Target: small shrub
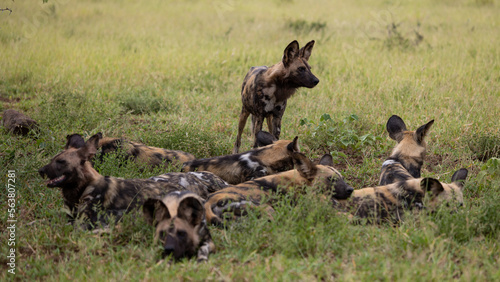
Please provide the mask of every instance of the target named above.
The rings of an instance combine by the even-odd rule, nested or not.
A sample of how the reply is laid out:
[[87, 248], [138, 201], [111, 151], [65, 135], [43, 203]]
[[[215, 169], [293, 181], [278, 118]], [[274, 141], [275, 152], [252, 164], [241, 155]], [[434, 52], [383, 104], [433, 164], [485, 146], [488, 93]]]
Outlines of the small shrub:
[[307, 33], [319, 31], [324, 31], [322, 30], [326, 29], [327, 23], [325, 22], [319, 21], [315, 21], [309, 22], [305, 20], [300, 19], [298, 20], [290, 20], [286, 22], [286, 26], [289, 30], [290, 29], [296, 33]]
[[323, 114], [320, 118], [318, 123], [315, 124], [306, 118], [301, 119], [299, 124], [308, 128], [306, 135], [306, 141], [311, 148], [320, 148], [326, 145], [326, 150], [331, 153], [334, 158], [338, 159], [347, 157], [345, 151], [358, 155], [370, 148], [379, 149], [379, 144], [382, 139], [381, 137], [377, 137], [370, 133], [361, 135], [359, 127], [357, 124], [359, 118], [356, 114], [352, 114], [346, 117], [340, 122], [334, 121], [329, 114]]
[[475, 134], [468, 138], [468, 145], [473, 154], [473, 157], [481, 161], [487, 160], [491, 158], [500, 158], [500, 137], [498, 134], [490, 133], [482, 133], [480, 134]]

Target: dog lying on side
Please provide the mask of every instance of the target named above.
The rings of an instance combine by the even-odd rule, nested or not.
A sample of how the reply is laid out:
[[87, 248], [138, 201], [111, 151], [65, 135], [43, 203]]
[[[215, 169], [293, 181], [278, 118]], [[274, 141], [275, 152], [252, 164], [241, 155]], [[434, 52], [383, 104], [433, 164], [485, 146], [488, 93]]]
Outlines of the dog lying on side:
[[184, 163], [182, 171], [186, 172], [191, 171], [208, 171], [213, 173], [223, 179], [230, 184], [234, 185], [256, 178], [261, 177], [283, 171], [289, 170], [293, 168], [292, 152], [298, 152], [299, 148], [296, 136], [293, 141], [283, 140], [277, 140], [268, 132], [261, 131], [257, 135], [257, 141], [259, 146], [264, 146], [242, 153], [196, 160]]
[[405, 210], [428, 208], [432, 211], [442, 204], [455, 202], [462, 206], [463, 202], [463, 181], [467, 178], [468, 170], [463, 168], [455, 172], [451, 178], [452, 183], [443, 183], [436, 179], [432, 178], [414, 178], [404, 181], [399, 181], [388, 185], [373, 187], [368, 187], [356, 190], [355, 189], [350, 198], [336, 201], [335, 206], [341, 210], [350, 213], [356, 217], [361, 218], [366, 218], [370, 221], [377, 223], [384, 221], [397, 222], [401, 220]]
[[87, 219], [91, 225], [101, 221], [107, 221], [99, 213], [100, 208], [105, 215], [114, 215], [118, 219], [125, 213], [143, 204], [145, 199], [165, 195], [172, 191], [187, 190], [205, 197], [218, 186], [212, 184], [217, 183], [225, 187], [225, 182], [211, 173], [203, 173], [201, 180], [198, 174], [184, 174], [176, 178], [163, 175], [153, 179], [126, 179], [100, 175], [92, 166], [91, 161], [96, 153], [101, 135], [100, 133], [89, 138], [87, 142], [73, 136], [67, 138], [67, 143], [64, 150], [58, 154], [45, 166], [38, 170], [41, 177], [48, 177], [47, 186], [61, 188], [65, 205], [74, 219], [81, 216]]
[[[98, 148], [100, 148], [100, 152], [97, 153], [97, 159], [103, 162], [104, 156], [113, 152], [122, 151], [127, 159], [129, 159], [141, 164], [153, 167], [162, 165], [166, 166], [170, 164], [173, 165], [178, 165], [188, 161], [194, 160], [195, 156], [189, 153], [177, 150], [169, 150], [161, 148], [153, 147], [119, 138], [114, 138], [106, 137], [99, 140]], [[82, 146], [85, 143], [81, 135], [77, 134], [67, 135], [67, 140], [72, 140], [73, 144]]]
[[204, 201], [200, 196], [188, 191], [176, 191], [168, 194], [164, 197], [151, 198], [146, 200], [143, 206], [143, 213], [145, 218], [148, 223], [156, 228], [155, 235], [155, 242], [160, 241], [163, 247], [162, 258], [169, 257], [178, 261], [183, 258], [190, 258], [196, 256], [198, 262], [207, 261], [209, 254], [215, 252], [215, 247], [205, 220], [205, 211], [203, 205]]
[[293, 187], [313, 186], [318, 188], [318, 191], [323, 194], [328, 194], [335, 199], [344, 199], [349, 197], [353, 191], [352, 187], [345, 183], [342, 176], [337, 170], [333, 168], [333, 160], [331, 155], [324, 155], [320, 161], [319, 165], [316, 165], [312, 162], [304, 155], [298, 152], [293, 152], [292, 157], [294, 161], [296, 169], [262, 177], [236, 185], [226, 187], [214, 193], [210, 194], [205, 204], [206, 217], [208, 222], [214, 225], [222, 226], [227, 213], [232, 219], [245, 214], [246, 208], [259, 208], [268, 212], [268, 214], [272, 213], [272, 207], [266, 203], [262, 203], [263, 199], [268, 197], [273, 194], [284, 194], [291, 193]]
[[421, 126], [415, 131], [408, 131], [404, 122], [399, 116], [394, 115], [389, 118], [386, 127], [390, 137], [398, 143], [391, 154], [382, 165], [381, 173], [379, 183], [380, 186], [407, 180], [414, 178], [419, 178], [421, 175], [421, 170], [424, 160], [426, 152], [426, 147], [425, 138], [434, 122], [434, 119]]

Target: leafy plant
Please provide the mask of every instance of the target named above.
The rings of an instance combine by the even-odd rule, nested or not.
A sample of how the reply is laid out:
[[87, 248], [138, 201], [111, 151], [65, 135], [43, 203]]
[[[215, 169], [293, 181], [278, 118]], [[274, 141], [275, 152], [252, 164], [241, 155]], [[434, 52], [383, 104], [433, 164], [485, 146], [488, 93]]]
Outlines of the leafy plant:
[[299, 126], [304, 126], [308, 128], [307, 134], [310, 136], [309, 142], [312, 147], [325, 146], [321, 144], [327, 144], [327, 150], [331, 153], [334, 158], [345, 158], [348, 156], [343, 152], [348, 151], [358, 155], [370, 148], [378, 148], [379, 142], [383, 139], [370, 133], [361, 135], [359, 127], [357, 123], [360, 118], [355, 114], [351, 114], [344, 118], [339, 122], [334, 121], [329, 114], [325, 113], [320, 118], [318, 123], [316, 124], [306, 118], [302, 118], [299, 122]]

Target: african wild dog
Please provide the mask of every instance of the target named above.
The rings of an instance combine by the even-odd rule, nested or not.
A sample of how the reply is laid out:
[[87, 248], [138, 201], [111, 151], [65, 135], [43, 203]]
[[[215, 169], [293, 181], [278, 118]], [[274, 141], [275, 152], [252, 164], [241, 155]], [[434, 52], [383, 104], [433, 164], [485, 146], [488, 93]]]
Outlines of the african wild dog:
[[245, 213], [246, 208], [260, 208], [272, 214], [272, 207], [266, 203], [261, 202], [272, 194], [286, 194], [291, 193], [293, 187], [316, 186], [321, 194], [329, 194], [333, 199], [344, 199], [349, 197], [353, 191], [353, 188], [345, 183], [341, 174], [333, 168], [333, 160], [331, 155], [324, 155], [321, 160], [319, 165], [316, 165], [312, 162], [304, 155], [298, 152], [293, 152], [292, 155], [296, 169], [276, 174], [263, 177], [232, 186], [229, 186], [209, 195], [205, 205], [206, 217], [208, 222], [212, 224], [221, 226], [227, 214], [234, 218]]
[[142, 204], [146, 198], [161, 196], [173, 191], [184, 190], [189, 190], [205, 198], [211, 192], [218, 187], [213, 183], [218, 183], [222, 187], [226, 185], [224, 181], [210, 173], [199, 173], [183, 174], [179, 173], [172, 175], [165, 174], [151, 179], [125, 179], [100, 175], [92, 166], [91, 161], [96, 152], [101, 135], [100, 133], [93, 136], [86, 142], [81, 137], [68, 136], [64, 151], [58, 154], [45, 166], [39, 170], [40, 176], [50, 178], [45, 184], [49, 187], [61, 187], [65, 205], [73, 218], [81, 216], [89, 220], [91, 225], [99, 221], [106, 221], [106, 217], [101, 217], [98, 211], [99, 207], [107, 215], [115, 215], [118, 219], [125, 213]]
[[[105, 155], [114, 152], [121, 151], [125, 154], [126, 158], [133, 160], [141, 164], [150, 166], [169, 165], [169, 164], [176, 165], [189, 161], [194, 160], [195, 156], [189, 153], [177, 150], [169, 150], [161, 148], [153, 147], [119, 138], [104, 137], [99, 141], [98, 148], [100, 148], [100, 152], [98, 152], [97, 157], [100, 161], [103, 161]], [[75, 142], [85, 143], [79, 134], [67, 135], [67, 139], [75, 139]]]
[[415, 131], [408, 131], [404, 122], [398, 115], [392, 115], [388, 121], [386, 127], [390, 137], [398, 143], [390, 155], [382, 165], [381, 174], [379, 182], [379, 185], [385, 185], [414, 178], [419, 178], [421, 175], [421, 170], [426, 152], [426, 143], [424, 139], [434, 122], [434, 119], [421, 126]]
[[198, 261], [207, 261], [209, 253], [215, 252], [215, 247], [205, 220], [205, 211], [203, 206], [204, 200], [197, 195], [191, 192], [187, 191], [180, 192], [176, 191], [168, 194], [164, 197], [156, 198], [151, 198], [145, 201], [143, 208], [143, 213], [148, 223], [156, 228], [155, 235], [155, 242], [160, 241], [163, 246], [162, 258], [170, 256], [175, 260], [179, 260], [183, 258], [190, 258], [196, 256]]
[[269, 131], [278, 140], [281, 132], [281, 120], [286, 107], [287, 101], [295, 92], [297, 88], [301, 87], [314, 88], [319, 82], [318, 78], [312, 74], [310, 65], [308, 63], [314, 44], [314, 40], [306, 44], [306, 46], [300, 49], [298, 42], [294, 40], [285, 48], [282, 61], [270, 67], [264, 66], [256, 67], [252, 67], [246, 76], [242, 85], [241, 95], [242, 97], [242, 110], [239, 118], [237, 139], [234, 146], [233, 153], [238, 153], [241, 143], [241, 136], [247, 120], [248, 116], [252, 115], [251, 122], [252, 126], [251, 130], [254, 141], [254, 148], [257, 146], [256, 135], [262, 128], [264, 120], [266, 118]]
[[466, 169], [460, 169], [453, 174], [451, 184], [444, 183], [432, 178], [412, 178], [408, 180], [396, 182], [388, 185], [373, 187], [368, 187], [356, 190], [352, 193], [351, 197], [345, 200], [340, 200], [335, 202], [335, 206], [344, 211], [352, 213], [355, 217], [366, 218], [371, 222], [379, 223], [385, 221], [396, 223], [401, 220], [405, 210], [428, 208], [432, 211], [436, 209], [440, 204], [456, 201], [460, 206], [463, 202], [463, 183], [468, 173]]
[[283, 171], [289, 170], [293, 168], [292, 152], [298, 152], [299, 148], [296, 136], [293, 141], [281, 140], [276, 140], [270, 133], [261, 131], [257, 135], [257, 144], [264, 146], [242, 153], [229, 155], [203, 159], [199, 159], [185, 163], [181, 171], [209, 171], [215, 174], [231, 184], [238, 184], [249, 180]]

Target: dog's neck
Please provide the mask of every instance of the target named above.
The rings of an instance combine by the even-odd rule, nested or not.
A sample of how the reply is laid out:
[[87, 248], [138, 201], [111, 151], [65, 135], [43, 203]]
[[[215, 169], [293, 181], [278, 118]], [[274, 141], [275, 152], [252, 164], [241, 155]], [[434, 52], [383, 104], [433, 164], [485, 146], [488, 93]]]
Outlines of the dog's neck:
[[62, 192], [65, 204], [72, 211], [79, 202], [82, 195], [87, 187], [104, 179], [104, 177], [97, 172], [92, 166], [90, 162], [86, 161], [82, 169], [78, 173], [78, 179], [73, 182], [65, 184], [62, 188]]

